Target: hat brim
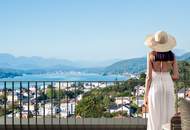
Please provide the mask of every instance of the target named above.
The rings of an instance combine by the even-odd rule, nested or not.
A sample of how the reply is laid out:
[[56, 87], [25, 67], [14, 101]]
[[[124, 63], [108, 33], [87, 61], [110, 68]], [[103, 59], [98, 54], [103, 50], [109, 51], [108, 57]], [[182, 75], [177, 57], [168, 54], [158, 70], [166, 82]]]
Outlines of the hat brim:
[[168, 39], [167, 42], [163, 44], [162, 42], [162, 44], [158, 43], [154, 40], [154, 35], [150, 35], [146, 37], [145, 41], [145, 45], [152, 49], [153, 50], [157, 52], [167, 52], [173, 49], [176, 45], [176, 41], [174, 37], [170, 35], [168, 35]]

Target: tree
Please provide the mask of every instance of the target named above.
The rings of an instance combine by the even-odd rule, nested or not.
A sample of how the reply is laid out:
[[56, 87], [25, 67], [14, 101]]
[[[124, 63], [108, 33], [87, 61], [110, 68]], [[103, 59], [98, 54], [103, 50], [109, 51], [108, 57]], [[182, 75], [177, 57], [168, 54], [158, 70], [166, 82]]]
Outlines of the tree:
[[91, 91], [89, 95], [85, 95], [81, 101], [80, 101], [76, 107], [76, 111], [77, 115], [79, 115], [83, 117], [92, 117], [96, 118], [104, 116], [104, 114], [107, 110], [109, 106], [111, 101], [110, 97], [106, 95], [106, 97], [101, 91], [101, 89], [95, 89]]
[[139, 79], [143, 81], [146, 79], [146, 74], [145, 73], [141, 73]]
[[175, 88], [177, 90], [181, 88], [189, 86], [190, 80], [190, 63], [186, 61], [179, 61], [178, 63], [179, 69], [180, 79], [179, 80], [174, 83], [176, 83]]
[[64, 96], [64, 90], [58, 90], [53, 87], [50, 85], [47, 87], [46, 95], [48, 99], [54, 98], [53, 99], [63, 98]]
[[48, 97], [43, 91], [39, 97], [38, 98], [39, 101], [43, 100], [42, 101], [49, 99], [48, 98]]

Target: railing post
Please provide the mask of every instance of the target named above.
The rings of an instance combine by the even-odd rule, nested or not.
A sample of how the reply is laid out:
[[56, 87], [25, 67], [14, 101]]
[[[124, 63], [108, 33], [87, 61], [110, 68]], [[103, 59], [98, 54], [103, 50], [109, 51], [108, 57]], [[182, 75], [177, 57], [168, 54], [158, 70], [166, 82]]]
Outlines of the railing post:
[[44, 129], [46, 129], [45, 124], [46, 123], [45, 120], [45, 103], [46, 105], [45, 96], [45, 81], [43, 81], [43, 99], [44, 97], [43, 102], [43, 121]]
[[75, 119], [75, 128], [76, 126], [76, 103], [77, 99], [76, 90], [76, 80], [74, 83], [74, 91], [75, 103], [74, 113]]
[[53, 92], [54, 94], [53, 86], [53, 82], [51, 82], [51, 128], [53, 128]]
[[14, 130], [14, 82], [12, 82], [12, 127]]
[[[30, 115], [29, 115], [29, 112], [30, 112], [30, 82], [29, 81], [27, 82], [27, 89], [28, 89], [27, 94], [28, 94], [28, 128], [30, 129]], [[31, 113], [30, 114], [31, 114]]]
[[23, 99], [22, 90], [22, 81], [20, 81], [20, 100], [19, 104], [20, 110], [20, 126], [21, 130], [22, 130], [22, 97]]
[[38, 125], [37, 120], [38, 107], [38, 101], [37, 97], [38, 89], [37, 85], [38, 85], [36, 80], [35, 85], [35, 120], [36, 128], [38, 129], [37, 123]]
[[[140, 88], [139, 84], [137, 84], [138, 88], [137, 86], [137, 121], [139, 124], [139, 86]], [[138, 129], [138, 128], [137, 127], [137, 129]]]
[[7, 97], [6, 92], [7, 94], [6, 80], [4, 83], [4, 125], [6, 130], [7, 128], [6, 114], [7, 111], [6, 108], [7, 110], [6, 105], [7, 101]]
[[60, 86], [61, 84], [59, 80], [58, 85], [58, 98], [59, 104], [58, 102], [59, 108], [59, 129], [61, 130], [61, 124], [60, 126], [61, 122], [61, 109], [60, 104], [61, 106], [60, 99], [61, 91], [60, 90]]
[[[106, 127], [108, 124], [107, 118], [109, 117], [104, 118], [106, 119], [105, 124]], [[106, 88], [107, 86], [108, 88], [107, 84], [107, 81], [105, 81]], [[106, 129], [107, 130], [107, 126]], [[108, 95], [107, 94], [107, 96], [108, 96]], [[109, 107], [110, 107], [110, 106], [109, 105]]]
[[65, 83], [67, 84], [66, 87], [66, 94], [67, 92], [66, 96], [67, 108], [67, 129], [69, 129], [68, 118], [69, 113], [68, 110], [68, 81]]

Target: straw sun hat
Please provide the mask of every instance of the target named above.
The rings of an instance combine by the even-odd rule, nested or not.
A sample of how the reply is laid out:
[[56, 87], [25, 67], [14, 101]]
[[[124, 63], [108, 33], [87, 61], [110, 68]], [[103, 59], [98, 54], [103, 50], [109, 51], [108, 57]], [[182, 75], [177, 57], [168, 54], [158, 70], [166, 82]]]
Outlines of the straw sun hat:
[[152, 35], [148, 35], [145, 40], [145, 45], [147, 46], [153, 50], [157, 52], [167, 52], [173, 49], [176, 45], [176, 41], [174, 37], [170, 35], [163, 31], [160, 31], [156, 32], [156, 33]]

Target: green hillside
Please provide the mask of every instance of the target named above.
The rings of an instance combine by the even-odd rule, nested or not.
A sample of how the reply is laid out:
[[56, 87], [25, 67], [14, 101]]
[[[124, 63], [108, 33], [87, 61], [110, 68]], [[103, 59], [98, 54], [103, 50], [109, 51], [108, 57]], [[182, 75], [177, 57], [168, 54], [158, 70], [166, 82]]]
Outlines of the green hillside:
[[[107, 67], [106, 67], [104, 72], [107, 73], [115, 73], [117, 74], [129, 72], [127, 73], [140, 73], [145, 71], [146, 69], [146, 57], [141, 57], [143, 58], [137, 58], [125, 60], [120, 61], [113, 64]], [[177, 60], [180, 61], [190, 61], [190, 53], [185, 53], [185, 54], [181, 56], [177, 56]]]
[[106, 68], [105, 69], [105, 73], [117, 73], [115, 74], [127, 72], [132, 73], [138, 73], [143, 72], [146, 68], [146, 59], [145, 57], [143, 58], [137, 58], [126, 60], [120, 61], [111, 65]]

